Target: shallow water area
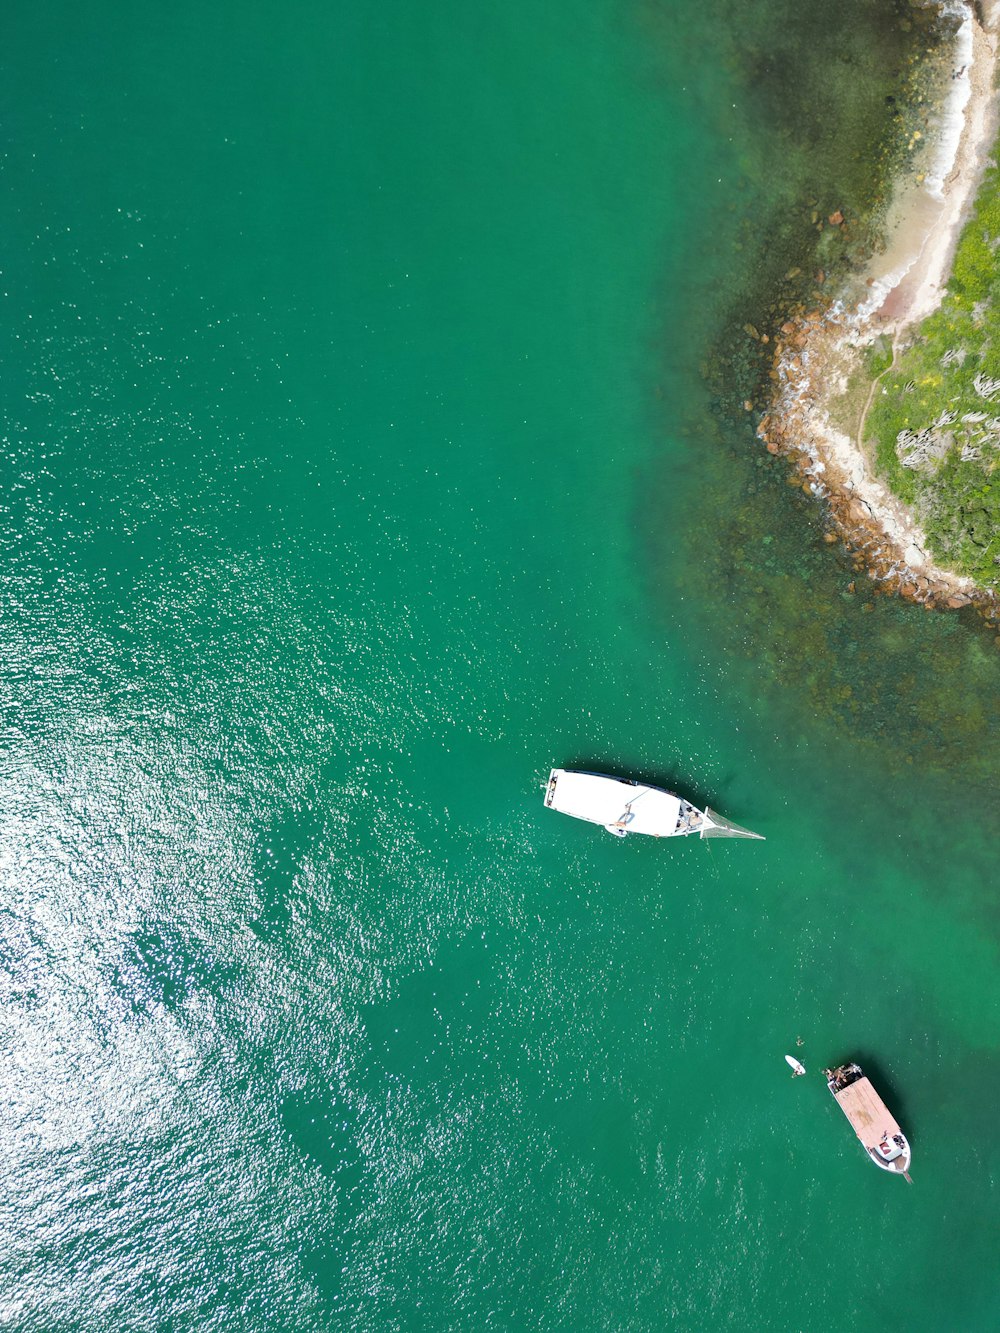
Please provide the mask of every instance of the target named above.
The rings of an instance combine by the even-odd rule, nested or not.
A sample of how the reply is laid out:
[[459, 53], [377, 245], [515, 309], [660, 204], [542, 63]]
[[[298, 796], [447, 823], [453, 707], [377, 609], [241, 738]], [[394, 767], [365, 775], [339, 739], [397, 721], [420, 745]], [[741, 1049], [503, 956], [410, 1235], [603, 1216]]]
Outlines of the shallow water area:
[[[713, 374], [764, 293], [824, 240], [809, 219], [875, 189], [831, 145], [885, 142], [882, 107], [914, 39], [882, 4], [685, 7], [614, 2], [478, 11], [443, 1], [418, 12], [398, 2], [340, 12], [177, 8], [161, 26], [136, 12], [107, 27], [74, 7], [18, 15], [2, 57], [4, 113], [15, 132], [0, 179], [10, 254], [1, 319], [7, 484], [1, 521], [5, 744], [0, 790], [0, 1018], [5, 1046], [1, 1327], [60, 1330], [794, 1329], [841, 1316], [858, 1329], [994, 1325], [987, 1112], [996, 1083], [996, 921], [990, 897], [997, 657], [974, 625], [846, 591], [850, 567], [822, 541], [818, 512], [760, 451], [739, 401], [759, 370], [758, 344], [732, 357], [733, 384]], [[672, 787], [767, 835], [763, 844], [619, 839], [543, 809], [542, 784], [553, 763], [632, 774]], [[822, 1083], [821, 1066], [853, 1055], [869, 1068], [914, 1146], [912, 1190], [872, 1169]], [[831, 100], [801, 109], [823, 70]], [[810, 1076], [790, 1081], [784, 1052], [798, 1052]]]

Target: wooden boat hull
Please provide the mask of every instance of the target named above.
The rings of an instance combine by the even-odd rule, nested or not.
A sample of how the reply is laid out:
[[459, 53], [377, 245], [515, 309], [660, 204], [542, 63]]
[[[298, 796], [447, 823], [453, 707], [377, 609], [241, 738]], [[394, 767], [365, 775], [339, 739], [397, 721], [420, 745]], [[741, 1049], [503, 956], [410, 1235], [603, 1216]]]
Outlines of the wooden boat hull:
[[850, 1062], [825, 1071], [829, 1089], [852, 1126], [868, 1157], [879, 1169], [908, 1179], [911, 1156], [910, 1146], [903, 1132], [866, 1076], [856, 1063]]

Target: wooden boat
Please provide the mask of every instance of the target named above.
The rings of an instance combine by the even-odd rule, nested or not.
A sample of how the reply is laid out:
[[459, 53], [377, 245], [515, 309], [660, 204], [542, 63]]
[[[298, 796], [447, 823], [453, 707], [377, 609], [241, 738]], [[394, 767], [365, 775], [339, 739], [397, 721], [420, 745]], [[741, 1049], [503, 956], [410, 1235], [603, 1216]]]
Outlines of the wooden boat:
[[880, 1169], [902, 1176], [908, 1181], [911, 1151], [906, 1137], [863, 1071], [856, 1063], [845, 1063], [833, 1069], [824, 1070], [830, 1091], [846, 1115], [868, 1156]]
[[546, 786], [545, 806], [580, 819], [598, 824], [616, 836], [639, 833], [657, 837], [685, 836], [695, 834], [701, 837], [728, 837], [761, 839], [762, 835], [755, 834], [725, 819], [710, 809], [701, 810], [686, 800], [662, 789], [611, 776], [574, 770], [552, 769]]

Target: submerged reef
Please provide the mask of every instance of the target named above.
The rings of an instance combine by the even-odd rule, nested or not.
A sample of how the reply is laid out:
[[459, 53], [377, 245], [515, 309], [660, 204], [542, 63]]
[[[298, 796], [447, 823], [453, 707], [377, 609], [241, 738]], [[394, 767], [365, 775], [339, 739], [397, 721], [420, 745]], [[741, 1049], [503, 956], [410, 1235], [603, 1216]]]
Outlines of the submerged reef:
[[861, 284], [846, 283], [839, 300], [809, 312], [797, 312], [782, 326], [771, 371], [773, 402], [758, 427], [770, 453], [790, 456], [806, 489], [827, 502], [832, 532], [843, 536], [872, 579], [910, 599], [954, 608], [975, 602], [995, 619], [1000, 578], [1000, 493], [994, 498], [991, 478], [1000, 456], [1000, 394], [1000, 355], [993, 350], [1000, 282], [1000, 185], [995, 169], [982, 176], [996, 139], [996, 73], [995, 12], [964, 5], [948, 7], [947, 18], [959, 20], [935, 70], [939, 88], [926, 133], [913, 129], [906, 147], [921, 168], [898, 181], [884, 244], [863, 269]]
[[[765, 210], [757, 193], [739, 229], [734, 268], [744, 271], [744, 283], [719, 314], [714, 344], [703, 358], [704, 398], [683, 418], [666, 402], [669, 428], [687, 437], [697, 466], [681, 477], [673, 466], [661, 484], [680, 494], [689, 519], [682, 532], [657, 522], [655, 483], [645, 490], [650, 570], [675, 567], [677, 540], [687, 541], [690, 553], [664, 607], [681, 601], [719, 651], [748, 701], [765, 699], [768, 719], [794, 737], [803, 706], [841, 735], [881, 755], [888, 767], [913, 764], [929, 774], [987, 777], [1000, 761], [1000, 742], [991, 725], [991, 701], [1000, 687], [1000, 659], [991, 640], [1000, 635], [995, 603], [955, 575], [934, 586], [903, 559], [847, 476], [845, 487], [809, 453], [811, 421], [797, 422], [787, 411], [793, 401], [821, 406], [826, 428], [844, 435], [856, 461], [855, 431], [867, 394], [891, 363], [900, 308], [885, 310], [888, 286], [899, 253], [886, 244], [900, 212], [893, 184], [903, 178], [917, 191], [934, 171], [935, 121], [952, 85], [959, 16], [898, 5], [876, 69], [865, 68], [868, 115], [850, 145], [836, 114], [842, 89], [828, 90], [826, 123], [819, 116], [807, 125], [808, 149], [773, 208]], [[871, 478], [905, 519], [905, 506], [882, 479]], [[948, 616], [923, 613], [949, 601], [956, 607]], [[867, 302], [871, 312], [858, 320], [851, 315]], [[769, 145], [764, 122], [753, 132]], [[774, 449], [761, 448], [759, 428]]]

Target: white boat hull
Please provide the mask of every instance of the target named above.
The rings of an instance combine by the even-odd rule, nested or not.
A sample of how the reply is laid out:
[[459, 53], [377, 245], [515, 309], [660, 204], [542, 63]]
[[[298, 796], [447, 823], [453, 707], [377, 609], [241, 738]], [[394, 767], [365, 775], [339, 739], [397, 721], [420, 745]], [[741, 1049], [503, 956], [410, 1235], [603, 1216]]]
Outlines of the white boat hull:
[[693, 835], [742, 837], [757, 839], [762, 837], [732, 824], [708, 809], [701, 810], [689, 802], [666, 790], [611, 776], [575, 770], [552, 769], [546, 786], [545, 805], [573, 817], [602, 826], [616, 836], [639, 833], [655, 837], [677, 837]]

